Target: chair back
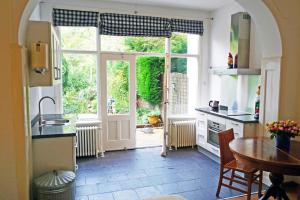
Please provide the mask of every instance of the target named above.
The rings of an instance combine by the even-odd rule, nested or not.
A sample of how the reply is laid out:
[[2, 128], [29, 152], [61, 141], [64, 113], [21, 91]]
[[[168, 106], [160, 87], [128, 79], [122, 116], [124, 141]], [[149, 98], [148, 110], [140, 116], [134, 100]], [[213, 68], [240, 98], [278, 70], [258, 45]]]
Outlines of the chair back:
[[218, 134], [219, 140], [220, 152], [220, 156], [221, 166], [223, 166], [228, 163], [235, 159], [232, 152], [229, 147], [229, 143], [234, 139], [234, 134], [233, 129], [230, 129], [223, 131]]

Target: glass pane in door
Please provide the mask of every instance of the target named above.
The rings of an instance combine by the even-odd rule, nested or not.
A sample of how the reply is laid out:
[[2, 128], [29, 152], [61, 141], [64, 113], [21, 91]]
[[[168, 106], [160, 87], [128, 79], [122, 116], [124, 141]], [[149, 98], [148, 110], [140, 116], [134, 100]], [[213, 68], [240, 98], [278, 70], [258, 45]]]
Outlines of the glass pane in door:
[[107, 63], [107, 113], [110, 114], [125, 114], [129, 113], [129, 66], [130, 66], [128, 61], [120, 60], [108, 60]]

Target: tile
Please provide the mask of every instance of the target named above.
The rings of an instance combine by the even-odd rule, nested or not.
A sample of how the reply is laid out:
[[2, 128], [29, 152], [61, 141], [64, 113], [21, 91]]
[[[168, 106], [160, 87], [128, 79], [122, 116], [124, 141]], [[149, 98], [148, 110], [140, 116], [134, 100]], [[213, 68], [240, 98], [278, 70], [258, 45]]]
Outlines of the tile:
[[171, 183], [167, 184], [157, 185], [156, 187], [160, 192], [162, 194], [175, 194], [180, 192], [180, 188], [179, 190], [177, 183]]
[[100, 184], [96, 185], [98, 186], [98, 193], [103, 193], [112, 192], [120, 190], [122, 190], [122, 189], [119, 183], [103, 183], [105, 184]]
[[87, 185], [90, 184], [104, 183], [108, 181], [107, 180], [105, 177], [99, 177], [96, 175], [94, 176], [87, 176], [85, 181]]
[[137, 188], [135, 190], [138, 195], [139, 198], [141, 199], [150, 198], [150, 197], [152, 198], [160, 195], [161, 194], [159, 190], [156, 188], [152, 186], [149, 187]]
[[139, 198], [137, 194], [134, 190], [123, 190], [121, 191], [113, 192], [113, 196], [115, 200], [139, 200]]
[[108, 182], [112, 182], [123, 181], [128, 179], [128, 176], [125, 174], [127, 173], [123, 174], [116, 174], [110, 175], [107, 179]]
[[94, 194], [98, 192], [97, 187], [97, 185], [84, 185], [82, 186], [77, 186], [76, 189], [76, 196], [80, 196]]
[[164, 183], [162, 178], [160, 177], [162, 176], [147, 176], [149, 177], [144, 177], [139, 179], [145, 187], [146, 186], [152, 186], [159, 185]]
[[111, 193], [102, 193], [104, 194], [100, 194], [90, 195], [88, 200], [114, 200], [113, 194]]
[[195, 190], [200, 189], [200, 185], [198, 184], [197, 183], [195, 180], [191, 180], [187, 181], [184, 181], [176, 183], [178, 184], [178, 189], [179, 187], [180, 192], [192, 191]]
[[[191, 191], [180, 193], [178, 194], [182, 196], [186, 199], [189, 200], [208, 200], [208, 198], [206, 194], [206, 191], [204, 190], [193, 190], [195, 191]], [[216, 199], [216, 198], [217, 197], [213, 198]]]
[[[99, 199], [112, 200], [120, 200], [124, 199], [129, 200], [142, 199], [148, 195], [161, 194], [161, 195], [174, 194], [179, 194], [183, 196], [188, 200], [191, 199], [204, 200], [216, 199], [215, 194], [219, 176], [219, 164], [200, 153], [194, 149], [187, 148], [170, 151], [167, 157], [160, 157], [161, 147], [156, 148], [148, 148], [124, 151], [105, 152], [105, 158], [81, 158], [77, 160], [79, 168], [76, 172], [76, 200], [95, 200]], [[238, 194], [238, 192], [222, 187], [221, 194], [222, 198], [233, 196]], [[256, 191], [255, 186], [252, 191]]]
[[75, 200], [89, 200], [88, 197], [89, 196], [77, 196], [76, 195]]
[[118, 182], [122, 190], [131, 189], [139, 188], [141, 187], [148, 186], [145, 184], [140, 180], [138, 179], [133, 179], [131, 180], [122, 181]]

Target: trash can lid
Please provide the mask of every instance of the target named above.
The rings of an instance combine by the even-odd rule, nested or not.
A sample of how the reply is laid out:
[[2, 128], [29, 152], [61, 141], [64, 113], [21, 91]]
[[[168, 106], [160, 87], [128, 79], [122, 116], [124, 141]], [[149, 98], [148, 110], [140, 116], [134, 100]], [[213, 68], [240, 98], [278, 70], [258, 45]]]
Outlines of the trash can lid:
[[43, 189], [57, 189], [65, 187], [67, 185], [75, 180], [75, 173], [71, 171], [63, 171], [57, 170], [59, 171], [54, 170], [51, 172], [49, 172], [35, 179], [34, 182], [37, 187]]

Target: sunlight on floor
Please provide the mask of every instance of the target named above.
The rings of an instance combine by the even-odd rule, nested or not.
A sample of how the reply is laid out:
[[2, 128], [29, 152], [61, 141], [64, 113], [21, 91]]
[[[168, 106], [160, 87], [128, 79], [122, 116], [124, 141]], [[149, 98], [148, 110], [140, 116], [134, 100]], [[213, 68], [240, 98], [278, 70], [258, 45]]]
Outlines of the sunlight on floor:
[[144, 128], [140, 128], [136, 129], [136, 146], [137, 148], [146, 147], [161, 146], [163, 142], [163, 128], [159, 128], [161, 127], [157, 128], [153, 128], [153, 133], [147, 133]]

